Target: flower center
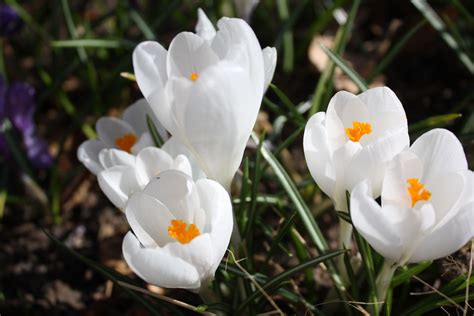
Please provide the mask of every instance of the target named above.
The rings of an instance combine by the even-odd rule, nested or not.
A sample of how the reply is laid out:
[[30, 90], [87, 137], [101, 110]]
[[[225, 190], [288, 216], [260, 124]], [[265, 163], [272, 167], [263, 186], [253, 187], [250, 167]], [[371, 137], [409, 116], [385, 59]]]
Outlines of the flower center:
[[198, 73], [194, 72], [193, 71], [190, 75], [189, 79], [193, 81], [196, 81], [199, 77]]
[[412, 204], [412, 208], [419, 201], [427, 201], [429, 200], [431, 196], [431, 192], [425, 189], [423, 184], [419, 182], [420, 181], [416, 178], [411, 178], [407, 180], [408, 185], [409, 183], [408, 191], [411, 197]]
[[137, 141], [137, 137], [135, 134], [131, 133], [125, 133], [123, 136], [116, 138], [115, 143], [118, 148], [129, 153], [131, 153], [131, 149], [136, 142]]
[[191, 241], [196, 237], [200, 235], [200, 231], [198, 227], [194, 224], [190, 224], [186, 230], [187, 225], [184, 221], [175, 219], [176, 220], [171, 220], [170, 225], [168, 228], [168, 235], [183, 244], [189, 243]]
[[365, 122], [353, 121], [352, 125], [354, 126], [351, 128], [346, 128], [345, 130], [346, 134], [350, 140], [354, 142], [358, 142], [363, 135], [370, 134], [372, 131], [372, 127], [369, 123]]

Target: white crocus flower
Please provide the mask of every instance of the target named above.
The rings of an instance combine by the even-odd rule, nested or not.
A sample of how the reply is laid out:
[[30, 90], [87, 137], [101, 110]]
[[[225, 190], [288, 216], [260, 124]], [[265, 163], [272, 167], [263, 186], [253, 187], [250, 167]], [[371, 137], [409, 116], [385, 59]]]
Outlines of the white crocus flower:
[[370, 89], [357, 96], [345, 91], [338, 92], [331, 100], [326, 113], [319, 112], [312, 116], [305, 127], [303, 146], [306, 160], [310, 173], [320, 188], [334, 201], [336, 210], [347, 211], [346, 191], [351, 191], [361, 180], [368, 179], [373, 183], [374, 197], [379, 196], [383, 177], [388, 163], [397, 154], [409, 146], [409, 139], [406, 115], [400, 102], [394, 93], [387, 87], [380, 87]]
[[467, 161], [461, 144], [454, 134], [444, 129], [436, 129], [421, 135], [408, 150], [399, 154], [391, 164], [383, 181], [381, 200], [381, 207], [372, 197], [370, 182], [365, 181], [356, 186], [351, 195], [351, 215], [354, 226], [376, 251], [393, 263], [400, 265], [410, 262], [417, 262], [445, 257], [458, 249], [474, 236], [474, 173], [467, 169]]
[[148, 130], [146, 119], [146, 115], [149, 115], [162, 138], [167, 139], [166, 131], [157, 120], [153, 114], [148, 103], [145, 99], [141, 99], [128, 107], [123, 113], [122, 118], [110, 117], [102, 117], [96, 123], [96, 131], [99, 139], [85, 141], [79, 147], [77, 152], [78, 160], [82, 162], [88, 170], [95, 174], [104, 169], [99, 159], [99, 155], [102, 150], [106, 148], [115, 148], [126, 153], [136, 154], [143, 148], [154, 145]]
[[232, 207], [229, 195], [221, 185], [213, 180], [203, 179], [194, 182], [191, 177], [179, 171], [170, 170], [162, 173], [145, 187], [144, 191], [132, 195], [126, 206], [125, 212], [133, 233], [129, 232], [125, 237], [123, 243], [123, 252], [125, 260], [134, 272], [144, 280], [155, 285], [168, 288], [181, 288], [191, 290], [196, 292], [205, 287], [213, 278], [216, 270], [226, 251], [230, 239], [232, 228]]
[[133, 155], [121, 150], [115, 149], [103, 149], [99, 155], [99, 161], [104, 169], [97, 174], [99, 186], [112, 203], [121, 210], [123, 210], [130, 196], [136, 192], [142, 191], [149, 182], [162, 172], [170, 169], [179, 170], [191, 176], [196, 180], [207, 177], [195, 163], [190, 153], [172, 137], [161, 148], [151, 147], [147, 147], [140, 150], [137, 155]]
[[192, 152], [200, 166], [209, 177], [219, 182], [228, 189], [232, 179], [241, 161], [245, 147], [257, 116], [263, 95], [273, 75], [276, 61], [276, 51], [273, 47], [262, 50], [253, 31], [247, 23], [241, 19], [223, 18], [218, 21], [218, 32], [202, 11], [199, 11], [199, 21], [196, 27], [197, 33], [183, 32], [177, 35], [172, 41], [168, 51], [156, 42], [143, 42], [136, 47], [133, 54], [133, 62], [136, 79], [143, 94], [150, 104], [157, 117], [167, 130]]

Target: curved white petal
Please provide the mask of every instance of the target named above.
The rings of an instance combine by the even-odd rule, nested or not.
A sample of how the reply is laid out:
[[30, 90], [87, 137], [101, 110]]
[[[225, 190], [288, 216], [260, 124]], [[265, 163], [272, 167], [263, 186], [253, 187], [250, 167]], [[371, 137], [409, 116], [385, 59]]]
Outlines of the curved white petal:
[[171, 165], [170, 169], [173, 169], [181, 171], [186, 174], [194, 178], [193, 179], [193, 180], [197, 180], [197, 179], [193, 177], [192, 166], [188, 158], [180, 153], [174, 160]]
[[216, 262], [219, 263], [220, 261], [216, 256], [215, 249], [213, 245], [209, 234], [201, 234], [201, 235], [193, 239], [190, 243], [182, 244], [178, 242], [169, 243], [162, 249], [173, 256], [178, 257], [187, 262], [195, 268], [201, 280], [209, 280], [213, 279], [215, 271], [213, 268]]
[[141, 243], [146, 247], [162, 247], [171, 242], [176, 241], [168, 235], [168, 230], [171, 220], [176, 219], [165, 205], [155, 198], [142, 192], [138, 192], [130, 197], [125, 209], [125, 213], [130, 226]]
[[[218, 21], [217, 25], [219, 29], [212, 43], [212, 48], [220, 59], [226, 59], [231, 52], [231, 47], [236, 44], [243, 45], [245, 48], [245, 52], [248, 57], [249, 62], [248, 71], [251, 82], [251, 86], [254, 90], [256, 95], [261, 98], [265, 89], [264, 84], [264, 68], [262, 50], [258, 41], [251, 27], [244, 21], [239, 19], [223, 17]], [[253, 91], [251, 90], [242, 90], [245, 91]]]
[[152, 137], [149, 132], [145, 132], [140, 136], [138, 140], [131, 148], [131, 153], [135, 155], [143, 149], [147, 148], [148, 147], [154, 147], [155, 145], [154, 141], [153, 141]]
[[348, 188], [352, 188], [358, 183], [364, 179], [370, 179], [372, 186], [374, 197], [380, 196], [382, 188], [382, 183], [385, 172], [389, 162], [399, 153], [409, 147], [409, 139], [407, 131], [403, 128], [396, 130], [394, 130], [390, 133], [386, 133], [385, 136], [380, 137], [362, 147], [361, 150], [355, 153], [347, 167], [346, 178], [346, 183]]
[[247, 75], [242, 68], [224, 62], [207, 69], [191, 88], [189, 102], [183, 110], [176, 106], [174, 117], [183, 117], [179, 124], [183, 133], [179, 139], [192, 153], [209, 178], [216, 180], [226, 187], [230, 186], [231, 181], [241, 162], [244, 150], [257, 116], [260, 104], [253, 102], [252, 97], [247, 93], [241, 92], [251, 90]]
[[140, 135], [146, 132], [150, 132], [147, 123], [147, 114], [154, 124], [159, 134], [163, 140], [166, 140], [168, 137], [166, 130], [161, 124], [156, 117], [153, 112], [148, 102], [144, 99], [140, 99], [128, 107], [124, 112], [122, 116], [123, 120], [127, 122], [131, 125], [138, 135]]
[[192, 223], [196, 212], [199, 212], [199, 197], [196, 190], [195, 185], [190, 176], [178, 170], [166, 170], [159, 174], [156, 178], [152, 179], [148, 185], [144, 188], [143, 192], [153, 197], [163, 203], [176, 218], [184, 221], [187, 223]]
[[[172, 41], [170, 45], [167, 57], [167, 69], [169, 78], [175, 76], [187, 78], [190, 78], [192, 73], [194, 73], [200, 76], [204, 69], [217, 63], [219, 59], [206, 41], [206, 40], [195, 34], [190, 32], [181, 32]], [[200, 81], [199, 76], [196, 81]]]
[[103, 169], [103, 168], [99, 160], [99, 152], [107, 146], [100, 140], [87, 140], [81, 144], [78, 148], [77, 153], [77, 157], [80, 162], [83, 163], [86, 168], [95, 175]]
[[149, 97], [158, 91], [162, 90], [167, 80], [166, 61], [167, 51], [159, 43], [151, 41], [146, 41], [141, 43], [134, 49], [133, 56], [133, 66], [136, 79], [139, 87], [145, 98], [149, 101], [152, 106], [156, 105], [150, 101]]
[[308, 168], [313, 178], [324, 193], [331, 197], [333, 196], [335, 188], [336, 174], [330, 156], [327, 134], [326, 130], [324, 126], [325, 114], [324, 112], [318, 112], [310, 118], [306, 125], [303, 140], [303, 145], [304, 153]]
[[422, 240], [411, 256], [408, 262], [418, 262], [426, 260], [433, 260], [444, 257], [458, 250], [472, 238], [474, 237], [474, 202], [470, 202], [462, 207], [455, 217], [452, 218], [443, 225], [438, 227]]
[[108, 198], [115, 206], [121, 210], [123, 210], [130, 196], [135, 192], [139, 191], [140, 189], [135, 176], [135, 171], [133, 167], [128, 166], [118, 165], [102, 171], [98, 173], [98, 182], [101, 189]]
[[205, 13], [201, 8], [198, 8], [198, 21], [195, 28], [196, 34], [202, 38], [209, 42], [211, 42], [216, 34], [216, 31], [214, 26]]
[[113, 148], [105, 148], [99, 152], [99, 160], [104, 169], [110, 168], [114, 166], [120, 165], [127, 166], [135, 166], [135, 156], [128, 153], [122, 150], [117, 149]]
[[397, 261], [403, 256], [403, 245], [401, 244], [400, 235], [394, 224], [387, 215], [397, 215], [395, 214], [386, 214], [393, 209], [382, 209], [372, 197], [371, 188], [366, 180], [357, 185], [352, 192], [350, 204], [351, 214], [351, 218], [354, 226], [357, 230], [375, 250], [386, 258]]
[[271, 82], [275, 71], [277, 59], [277, 51], [275, 47], [267, 47], [262, 50], [262, 51], [264, 66], [264, 89], [266, 90]]
[[163, 150], [155, 147], [147, 147], [139, 152], [136, 159], [136, 167], [137, 179], [139, 184], [142, 188], [146, 186], [149, 182], [161, 172], [170, 169], [173, 162], [173, 160], [170, 155]]
[[113, 117], [101, 117], [96, 123], [96, 129], [98, 137], [101, 140], [109, 147], [116, 148], [116, 139], [122, 137], [126, 134], [134, 134], [138, 139], [139, 135], [136, 135], [136, 133], [134, 129], [126, 122], [120, 119]]
[[233, 219], [232, 206], [229, 195], [225, 189], [216, 182], [208, 179], [203, 179], [196, 182], [196, 186], [199, 193], [200, 200], [202, 209], [204, 209], [206, 213], [206, 226], [205, 231], [210, 231], [210, 236], [215, 252], [215, 259], [212, 270], [215, 271], [226, 252], [230, 239], [233, 227]]
[[[207, 177], [204, 171], [200, 168], [196, 159], [190, 150], [179, 141], [177, 137], [172, 137], [162, 145], [162, 149], [171, 155], [171, 157], [176, 158], [180, 155], [186, 156], [188, 160], [191, 165], [193, 179], [195, 180], [202, 179]], [[181, 170], [186, 173], [188, 173], [180, 168], [173, 168], [176, 169]]]
[[122, 247], [125, 260], [132, 270], [143, 279], [148, 282], [162, 287], [171, 288], [196, 289], [200, 288], [201, 284], [201, 279], [195, 267], [178, 257], [173, 256], [159, 248], [149, 249], [151, 248], [143, 248], [137, 238], [130, 232], [125, 236]]
[[434, 129], [419, 137], [412, 145], [409, 150], [418, 156], [423, 161], [424, 169], [423, 179], [420, 179], [421, 182], [427, 184], [434, 179], [442, 175], [443, 173], [454, 172], [467, 169], [467, 160], [462, 145], [453, 133], [444, 129]]

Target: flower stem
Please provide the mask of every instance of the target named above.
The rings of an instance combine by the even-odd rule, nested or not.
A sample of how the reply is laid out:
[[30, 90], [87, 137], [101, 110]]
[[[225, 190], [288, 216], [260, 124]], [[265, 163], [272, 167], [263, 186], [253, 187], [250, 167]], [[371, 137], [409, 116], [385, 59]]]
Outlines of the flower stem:
[[399, 264], [386, 260], [385, 259], [382, 269], [377, 277], [376, 281], [377, 295], [377, 299], [380, 304], [379, 309], [381, 308], [386, 298], [387, 292], [389, 288], [393, 275]]

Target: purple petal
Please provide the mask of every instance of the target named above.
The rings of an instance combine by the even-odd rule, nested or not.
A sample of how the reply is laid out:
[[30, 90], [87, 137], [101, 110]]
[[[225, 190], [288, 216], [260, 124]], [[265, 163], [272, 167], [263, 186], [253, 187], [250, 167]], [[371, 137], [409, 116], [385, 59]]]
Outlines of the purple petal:
[[27, 153], [28, 158], [33, 165], [38, 168], [47, 168], [51, 166], [53, 162], [53, 159], [49, 153], [47, 144], [44, 139], [40, 137], [35, 133], [29, 134], [24, 135], [23, 139], [24, 143]]
[[0, 36], [7, 36], [12, 34], [20, 29], [23, 23], [19, 15], [13, 8], [9, 6], [4, 4], [0, 4]]
[[25, 83], [19, 82], [15, 82], [7, 88], [6, 96], [5, 111], [7, 116], [9, 116], [14, 126], [24, 134], [32, 134], [34, 130], [33, 115], [35, 110], [36, 104], [34, 99], [35, 95], [35, 91], [33, 87]]

